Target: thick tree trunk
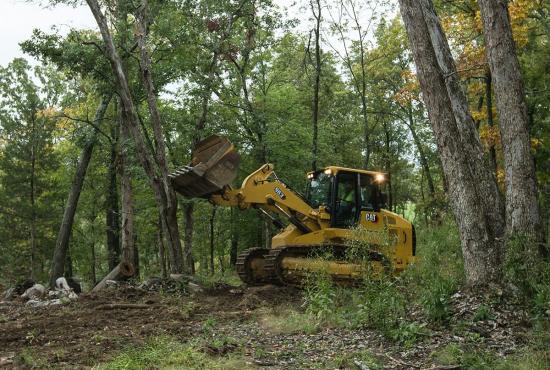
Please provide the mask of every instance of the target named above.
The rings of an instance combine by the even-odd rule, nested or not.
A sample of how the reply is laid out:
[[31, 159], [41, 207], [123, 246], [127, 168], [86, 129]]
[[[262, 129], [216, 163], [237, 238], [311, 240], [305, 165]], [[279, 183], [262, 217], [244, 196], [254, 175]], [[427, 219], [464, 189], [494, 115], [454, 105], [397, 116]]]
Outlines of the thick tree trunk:
[[166, 191], [172, 188], [165, 175], [167, 169], [160, 164], [156, 162], [145, 142], [144, 134], [140, 129], [139, 122], [126, 75], [120, 58], [113, 42], [105, 16], [102, 12], [97, 0], [86, 0], [99, 27], [105, 46], [105, 52], [110, 62], [115, 79], [128, 130], [136, 146], [136, 154], [148, 178], [155, 197], [156, 203], [162, 218], [167, 241], [170, 252], [171, 264], [171, 272], [180, 273], [183, 269], [183, 265], [181, 253], [181, 245], [177, 220], [177, 210], [174, 204], [173, 191]]
[[[117, 178], [119, 134], [119, 129], [121, 125], [121, 117], [117, 114], [117, 118], [112, 121], [110, 132], [111, 139], [110, 152], [110, 159], [107, 174], [108, 186], [106, 198], [106, 233], [109, 271], [114, 269], [120, 261], [121, 248], [120, 243], [120, 217]], [[115, 112], [119, 112], [117, 103], [116, 106]]]
[[448, 196], [460, 233], [467, 283], [471, 285], [482, 285], [500, 280], [502, 262], [502, 242], [504, 231], [503, 207], [495, 178], [486, 160], [473, 120], [470, 115], [466, 98], [460, 86], [456, 69], [447, 41], [430, 0], [400, 0], [401, 13], [404, 21], [412, 50], [424, 99], [437, 143], [438, 150], [448, 187]]
[[[122, 261], [132, 265], [134, 272], [136, 271], [136, 267], [134, 264], [134, 244], [135, 240], [134, 225], [134, 216], [133, 193], [130, 171], [130, 167], [129, 152], [131, 152], [131, 148], [129, 146], [129, 135], [127, 125], [123, 122], [121, 126], [121, 144], [120, 156], [121, 200], [122, 225], [121, 230], [122, 254]], [[127, 118], [126, 117], [122, 117], [123, 121]]]
[[[512, 34], [507, 5], [508, 0], [478, 0], [482, 16], [487, 56], [489, 62], [496, 99], [504, 158], [506, 193], [506, 227], [508, 235], [519, 234], [530, 237], [533, 241], [542, 242], [543, 238], [543, 233], [537, 197], [537, 187], [534, 163], [531, 153], [527, 107], [521, 71]], [[536, 255], [537, 251], [533, 249], [532, 253]]]
[[[93, 133], [86, 143], [83, 149], [79, 159], [71, 188], [66, 203], [60, 229], [58, 235], [52, 261], [52, 266], [50, 278], [50, 286], [54, 288], [56, 279], [64, 275], [66, 257], [68, 252], [69, 242], [75, 214], [88, 166], [90, 162], [95, 144], [97, 140], [97, 130], [94, 129]], [[103, 119], [111, 98], [110, 96], [103, 96], [94, 116], [94, 125], [99, 125]]]
[[315, 5], [312, 0], [311, 0], [310, 4], [313, 15], [315, 19], [315, 26], [314, 30], [315, 40], [315, 77], [313, 90], [312, 113], [313, 139], [312, 140], [312, 170], [317, 171], [318, 145], [318, 127], [319, 105], [320, 78], [321, 76], [321, 58], [320, 39], [321, 7], [320, 0], [315, 0]]

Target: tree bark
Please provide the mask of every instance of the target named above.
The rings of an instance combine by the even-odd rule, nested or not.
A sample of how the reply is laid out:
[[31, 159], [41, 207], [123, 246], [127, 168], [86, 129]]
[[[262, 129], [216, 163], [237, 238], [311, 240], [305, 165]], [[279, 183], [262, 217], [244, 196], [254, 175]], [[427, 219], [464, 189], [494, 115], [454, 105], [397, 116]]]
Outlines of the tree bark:
[[467, 283], [472, 286], [498, 282], [501, 275], [502, 255], [502, 242], [504, 231], [503, 206], [495, 178], [485, 157], [474, 122], [469, 113], [466, 97], [461, 89], [456, 68], [445, 36], [433, 7], [431, 0], [400, 0], [401, 12], [407, 32], [417, 69], [418, 76], [436, 141], [443, 169], [448, 186], [448, 196], [460, 233]]
[[115, 112], [117, 112], [116, 117], [112, 122], [110, 130], [111, 141], [110, 146], [110, 159], [107, 174], [108, 186], [106, 198], [106, 233], [109, 271], [114, 269], [120, 261], [121, 248], [120, 243], [120, 216], [118, 192], [117, 178], [119, 134], [119, 130], [121, 125], [121, 118], [119, 114], [118, 106], [116, 98], [114, 102], [116, 107]]
[[312, 0], [311, 0], [310, 4], [313, 15], [315, 19], [315, 26], [314, 30], [315, 40], [315, 77], [313, 90], [312, 113], [313, 139], [312, 137], [312, 170], [317, 171], [318, 145], [318, 127], [319, 105], [319, 92], [320, 88], [321, 66], [320, 34], [321, 14], [321, 7], [320, 0], [315, 0], [315, 5]]
[[[124, 123], [126, 117], [122, 117], [121, 134], [120, 166], [121, 190], [121, 231], [122, 253], [122, 261], [132, 265], [135, 274], [136, 268], [134, 261], [134, 243], [135, 239], [134, 226], [134, 216], [133, 193], [131, 178], [129, 170], [130, 166], [129, 156], [128, 153], [132, 150], [129, 146], [129, 136], [127, 124]], [[121, 116], [124, 113], [120, 112]]]
[[[83, 185], [88, 166], [90, 162], [95, 144], [97, 140], [98, 131], [94, 129], [93, 133], [86, 143], [79, 158], [73, 181], [66, 203], [60, 229], [58, 235], [52, 261], [52, 266], [50, 278], [50, 286], [54, 288], [56, 279], [64, 275], [66, 257], [68, 252], [70, 237], [78, 202]], [[112, 96], [103, 96], [94, 116], [94, 125], [99, 125], [103, 119]]]
[[157, 240], [159, 251], [159, 258], [161, 269], [161, 274], [163, 278], [167, 278], [168, 276], [166, 262], [165, 250], [163, 237], [162, 226], [162, 221], [159, 215], [159, 219], [157, 225]]
[[[534, 163], [531, 150], [527, 107], [522, 76], [512, 32], [506, 0], [479, 0], [485, 38], [487, 55], [496, 97], [496, 105], [499, 116], [499, 124], [504, 157], [506, 192], [506, 225], [507, 235], [519, 234], [527, 236], [538, 243], [543, 241], [543, 233], [537, 197], [537, 187]], [[532, 253], [536, 255], [538, 251], [533, 249]]]
[[30, 195], [31, 214], [30, 225], [30, 265], [29, 267], [30, 271], [29, 276], [31, 280], [34, 280], [35, 270], [36, 246], [36, 222], [35, 197], [36, 155], [36, 136], [35, 132], [36, 130], [35, 113], [32, 117], [31, 128], [31, 162], [30, 185]]
[[166, 169], [162, 168], [162, 164], [156, 163], [155, 159], [145, 142], [144, 134], [140, 129], [136, 109], [133, 102], [126, 74], [110, 33], [106, 18], [101, 9], [97, 0], [86, 0], [96, 20], [105, 45], [105, 51], [111, 65], [124, 114], [126, 126], [136, 146], [136, 154], [147, 176], [155, 198], [163, 223], [170, 252], [172, 273], [180, 273], [184, 269], [181, 257], [181, 243], [179, 237], [176, 208], [172, 201], [173, 190], [167, 192], [166, 189], [171, 189], [171, 184], [164, 181], [168, 177], [163, 175]]

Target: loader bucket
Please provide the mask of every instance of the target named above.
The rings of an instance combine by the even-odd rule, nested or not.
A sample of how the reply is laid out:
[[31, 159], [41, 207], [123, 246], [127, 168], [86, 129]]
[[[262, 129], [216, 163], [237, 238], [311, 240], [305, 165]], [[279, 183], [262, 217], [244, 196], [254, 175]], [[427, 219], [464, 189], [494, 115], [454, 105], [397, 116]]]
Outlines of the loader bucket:
[[198, 143], [192, 154], [192, 160], [190, 164], [182, 167], [173, 172], [170, 177], [174, 190], [188, 198], [195, 198], [200, 197], [207, 198], [212, 194], [220, 191], [235, 179], [240, 161], [240, 157], [233, 145], [228, 139], [216, 135], [212, 135]]

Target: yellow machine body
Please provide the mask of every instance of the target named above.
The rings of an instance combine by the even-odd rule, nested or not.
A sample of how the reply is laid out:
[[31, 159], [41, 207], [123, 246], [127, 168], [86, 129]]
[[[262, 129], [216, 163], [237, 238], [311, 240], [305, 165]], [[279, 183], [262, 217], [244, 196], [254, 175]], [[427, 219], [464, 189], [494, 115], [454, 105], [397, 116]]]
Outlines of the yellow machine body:
[[[379, 189], [382, 184], [388, 181], [386, 173], [330, 166], [316, 172], [307, 174], [310, 184], [305, 198], [291, 189], [277, 177], [272, 164], [265, 164], [245, 178], [240, 188], [234, 189], [208, 172], [211, 167], [224, 174], [225, 179], [234, 177], [231, 171], [240, 160], [226, 139], [217, 138], [204, 140], [208, 144], [210, 158], [195, 159], [191, 166], [186, 166], [187, 171], [176, 171], [172, 176], [172, 182], [176, 191], [188, 197], [202, 197], [217, 205], [235, 207], [242, 210], [255, 208], [282, 226], [276, 217], [287, 220], [289, 224], [273, 237], [270, 250], [254, 248], [244, 252], [238, 261], [238, 269], [242, 279], [249, 283], [262, 283], [273, 279], [295, 281], [308, 272], [326, 271], [337, 280], [350, 280], [359, 279], [364, 271], [362, 266], [342, 258], [343, 254], [350, 246], [357, 245], [370, 249], [379, 271], [382, 265], [391, 267], [392, 272], [399, 273], [415, 260], [415, 234], [413, 225], [403, 217], [382, 208], [383, 196]], [[327, 260], [314, 255], [325, 247], [332, 248], [336, 257]], [[216, 157], [225, 162], [222, 172], [216, 160], [210, 160]], [[199, 146], [196, 152], [205, 154], [205, 150]], [[193, 170], [195, 166], [200, 168], [199, 175]], [[219, 142], [218, 153], [213, 143]], [[322, 201], [314, 198], [314, 192]], [[345, 208], [347, 213], [338, 212]], [[214, 186], [214, 191], [207, 191]]]

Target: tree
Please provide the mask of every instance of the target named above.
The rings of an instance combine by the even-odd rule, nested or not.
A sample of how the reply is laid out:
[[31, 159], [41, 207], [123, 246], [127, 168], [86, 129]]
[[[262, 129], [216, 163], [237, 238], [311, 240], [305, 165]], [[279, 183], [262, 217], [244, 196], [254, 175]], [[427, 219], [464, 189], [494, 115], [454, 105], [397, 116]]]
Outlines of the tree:
[[400, 0], [401, 13], [407, 32], [417, 69], [422, 92], [437, 143], [439, 154], [449, 189], [448, 195], [460, 233], [467, 283], [471, 285], [481, 285], [499, 281], [501, 274], [504, 229], [503, 206], [494, 175], [485, 159], [474, 122], [469, 112], [466, 99], [461, 89], [454, 64], [448, 44], [430, 0], [415, 1], [409, 0]]
[[[57, 225], [52, 225], [50, 202], [56, 201], [55, 182], [51, 175], [60, 163], [53, 145], [57, 126], [56, 107], [61, 99], [64, 88], [62, 76], [49, 67], [32, 68], [24, 59], [14, 59], [6, 68], [0, 68], [0, 113], [2, 152], [0, 159], [0, 180], [2, 191], [2, 210], [11, 216], [5, 219], [7, 227], [4, 246], [7, 255], [16, 255], [12, 265], [26, 266], [26, 276], [32, 279], [41, 277], [44, 272], [44, 257], [50, 253], [52, 234]], [[21, 256], [25, 256], [26, 262], [13, 263]], [[9, 249], [20, 250], [14, 253]]]
[[[177, 205], [175, 194], [167, 175], [166, 161], [156, 162], [151, 152], [140, 129], [139, 119], [128, 83], [128, 77], [124, 72], [123, 65], [112, 39], [106, 18], [101, 9], [97, 0], [86, 0], [97, 22], [105, 45], [105, 50], [114, 74], [122, 108], [124, 123], [127, 127], [131, 137], [135, 143], [137, 156], [148, 178], [156, 200], [163, 223], [163, 229], [169, 246], [172, 272], [179, 273], [183, 268], [181, 245], [177, 220]], [[156, 136], [157, 144], [164, 148], [164, 138]], [[164, 152], [158, 154], [157, 160]]]
[[[72, 230], [75, 215], [80, 195], [86, 174], [98, 136], [98, 131], [93, 128], [93, 132], [85, 144], [79, 159], [71, 188], [68, 195], [63, 217], [57, 239], [53, 257], [50, 278], [50, 286], [55, 288], [55, 282], [58, 277], [63, 276], [64, 272], [65, 262], [69, 246], [69, 241]], [[100, 126], [112, 96], [102, 96], [94, 118], [93, 125]]]
[[312, 108], [312, 125], [313, 129], [312, 150], [312, 170], [317, 171], [318, 145], [319, 98], [320, 81], [322, 67], [321, 60], [321, 52], [320, 45], [321, 39], [320, 30], [322, 19], [322, 8], [320, 0], [310, 0], [310, 7], [315, 21], [315, 25], [313, 30], [315, 47], [314, 78]]
[[[534, 163], [531, 151], [531, 142], [529, 132], [529, 122], [527, 104], [525, 98], [524, 86], [508, 13], [508, 1], [500, 0], [479, 0], [480, 9], [483, 21], [484, 35], [487, 45], [486, 50], [495, 92], [504, 157], [506, 192], [506, 228], [508, 236], [523, 235], [537, 243], [543, 242], [543, 234], [537, 196], [537, 184]], [[538, 254], [538, 249], [528, 251], [532, 255]]]

